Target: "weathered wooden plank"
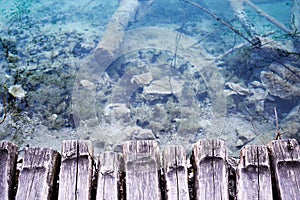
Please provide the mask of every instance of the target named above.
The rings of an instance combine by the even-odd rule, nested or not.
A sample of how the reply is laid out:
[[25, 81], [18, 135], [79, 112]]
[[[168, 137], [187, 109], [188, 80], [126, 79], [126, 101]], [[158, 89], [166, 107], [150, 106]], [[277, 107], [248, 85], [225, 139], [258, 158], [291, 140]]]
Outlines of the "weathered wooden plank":
[[99, 166], [98, 174], [97, 189], [97, 194], [96, 199], [115, 200], [119, 199], [119, 192], [121, 188], [119, 187], [120, 181], [120, 175], [121, 165], [120, 167], [121, 161], [121, 157], [118, 153], [112, 152], [105, 152], [100, 155], [99, 160], [98, 166]]
[[62, 157], [60, 173], [59, 189], [58, 200], [76, 200], [87, 199], [85, 200], [91, 199], [93, 164], [93, 147], [91, 141], [71, 140], [67, 140], [62, 142]]
[[16, 164], [18, 149], [18, 147], [14, 144], [10, 142], [4, 141], [0, 143], [0, 199], [2, 200], [6, 200], [13, 199], [13, 194], [12, 194], [15, 175]]
[[224, 200], [228, 200], [229, 196], [228, 191], [228, 177], [226, 163], [226, 148], [224, 142], [220, 140], [208, 139], [203, 139], [205, 140], [200, 140], [194, 145], [193, 150], [193, 155], [194, 161], [193, 165], [195, 169], [195, 182], [194, 186], [195, 191], [196, 199], [206, 200], [217, 200], [221, 199]]
[[156, 141], [148, 140], [142, 141], [128, 141], [124, 143], [123, 148], [124, 163], [125, 167], [126, 179], [126, 199], [131, 199], [156, 200], [161, 199], [161, 193], [159, 187], [159, 175], [158, 173], [160, 164], [159, 159], [159, 147]]
[[175, 200], [173, 199], [184, 200], [188, 200], [189, 198], [188, 182], [187, 169], [186, 154], [185, 150], [183, 146], [176, 146], [172, 145], [174, 146], [169, 146], [164, 149], [163, 154], [163, 159], [164, 175], [166, 182], [166, 189], [165, 196], [166, 194], [166, 199]]
[[272, 167], [274, 171], [276, 184], [276, 190], [274, 194], [278, 199], [285, 200], [295, 199], [299, 199], [300, 195], [300, 149], [299, 145], [295, 139], [289, 139], [285, 140], [276, 140], [269, 143], [268, 146], [270, 153]]
[[24, 155], [23, 162], [18, 181], [18, 187], [17, 191], [16, 200], [49, 199], [57, 198], [57, 194], [56, 187], [58, 176], [60, 156], [58, 152], [54, 150], [45, 148], [27, 148]]
[[240, 160], [237, 170], [237, 200], [272, 200], [273, 198], [272, 193], [271, 172], [268, 153], [268, 150], [266, 146], [258, 146], [252, 145], [254, 146], [248, 146], [244, 147], [241, 151]]

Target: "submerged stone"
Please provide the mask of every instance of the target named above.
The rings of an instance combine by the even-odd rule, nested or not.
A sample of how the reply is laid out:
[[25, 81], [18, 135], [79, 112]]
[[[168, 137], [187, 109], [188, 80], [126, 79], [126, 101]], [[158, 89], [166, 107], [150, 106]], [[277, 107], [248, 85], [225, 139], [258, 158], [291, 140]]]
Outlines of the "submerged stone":
[[274, 96], [278, 96], [279, 98], [286, 99], [290, 99], [293, 97], [300, 96], [300, 88], [295, 86], [288, 82], [284, 79], [278, 75], [272, 72], [270, 72], [262, 71], [260, 76], [263, 86], [268, 90], [269, 94], [273, 95]]
[[17, 98], [24, 98], [26, 94], [26, 92], [22, 87], [21, 85], [12, 85], [14, 86], [10, 86], [8, 90], [8, 92], [12, 95]]
[[131, 83], [134, 83], [138, 85], [146, 85], [150, 84], [153, 79], [153, 78], [152, 74], [148, 72], [149, 73], [138, 74], [140, 75], [134, 75], [132, 79], [131, 78]]
[[180, 95], [182, 91], [183, 87], [182, 83], [178, 81], [173, 78], [168, 77], [164, 77], [163, 79], [152, 81], [150, 85], [145, 87], [144, 88], [144, 93], [147, 94], [161, 94], [166, 95], [171, 94]]

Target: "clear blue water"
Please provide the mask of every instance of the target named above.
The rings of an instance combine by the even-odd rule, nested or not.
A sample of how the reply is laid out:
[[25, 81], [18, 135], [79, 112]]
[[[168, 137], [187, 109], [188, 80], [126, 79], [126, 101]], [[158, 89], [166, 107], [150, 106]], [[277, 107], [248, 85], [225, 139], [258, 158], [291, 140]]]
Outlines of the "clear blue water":
[[[241, 6], [233, 5], [228, 1], [208, 1], [157, 0], [148, 5], [149, 1], [125, 1], [126, 8], [116, 0], [97, 1], [93, 0], [73, 1], [13, 0], [8, 2], [1, 0], [0, 5], [0, 42], [0, 85], [0, 117], [0, 139], [13, 141], [21, 146], [43, 146], [57, 148], [63, 139], [88, 139], [93, 141], [97, 151], [110, 150], [120, 150], [120, 145], [124, 140], [139, 139], [156, 139], [163, 145], [174, 144], [181, 144], [189, 148], [191, 144], [202, 138], [220, 138], [227, 142], [230, 153], [235, 154], [245, 144], [264, 144], [275, 138], [276, 134], [284, 138], [299, 137], [300, 128], [299, 107], [300, 100], [299, 23], [299, 5], [290, 1], [253, 0], [254, 4], [264, 12], [259, 14], [248, 2]], [[109, 52], [111, 56], [100, 51], [101, 48]]]

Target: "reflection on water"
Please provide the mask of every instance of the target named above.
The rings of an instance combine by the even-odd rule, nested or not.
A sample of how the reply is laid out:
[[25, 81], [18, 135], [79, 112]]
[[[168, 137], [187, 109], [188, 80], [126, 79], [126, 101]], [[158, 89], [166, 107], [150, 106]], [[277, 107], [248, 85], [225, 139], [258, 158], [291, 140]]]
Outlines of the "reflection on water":
[[300, 121], [299, 115], [300, 89], [299, 32], [300, 28], [299, 3], [287, 1], [249, 0], [241, 1], [208, 1], [195, 0], [147, 1], [127, 0], [121, 4], [117, 1], [102, 1], [86, 0], [78, 2], [64, 1], [13, 0], [8, 3], [1, 0], [0, 71], [0, 96], [0, 139], [13, 141], [22, 146], [26, 145], [59, 148], [62, 139], [88, 139], [93, 141], [97, 151], [110, 150], [120, 150], [120, 144], [126, 140], [135, 139], [154, 139], [159, 141], [161, 145], [174, 144], [181, 144], [187, 147], [201, 138], [220, 138], [226, 140], [229, 150], [234, 155], [245, 144], [263, 144], [275, 138], [276, 134], [286, 138], [294, 137], [299, 139]]

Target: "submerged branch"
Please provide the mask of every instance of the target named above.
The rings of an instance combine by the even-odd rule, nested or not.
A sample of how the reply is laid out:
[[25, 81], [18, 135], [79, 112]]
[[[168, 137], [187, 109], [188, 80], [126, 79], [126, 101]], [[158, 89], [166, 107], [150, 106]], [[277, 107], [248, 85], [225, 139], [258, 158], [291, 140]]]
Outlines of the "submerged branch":
[[246, 3], [252, 8], [260, 15], [265, 18], [280, 29], [290, 35], [292, 35], [292, 32], [282, 24], [274, 18], [269, 15], [266, 13], [261, 9], [254, 4], [249, 0], [244, 0], [245, 2]]
[[228, 23], [223, 20], [219, 17], [213, 13], [209, 11], [209, 10], [194, 2], [187, 0], [181, 0], [192, 5], [200, 9], [208, 14], [215, 19], [220, 22], [234, 32], [240, 36], [248, 42], [254, 46], [259, 46], [260, 44], [261, 43], [256, 40], [250, 40], [245, 36], [238, 30], [233, 27]]
[[4, 113], [2, 119], [0, 120], [0, 124], [4, 123], [5, 120], [7, 115], [6, 106], [6, 98], [3, 94], [2, 99], [3, 97], [3, 107]]

